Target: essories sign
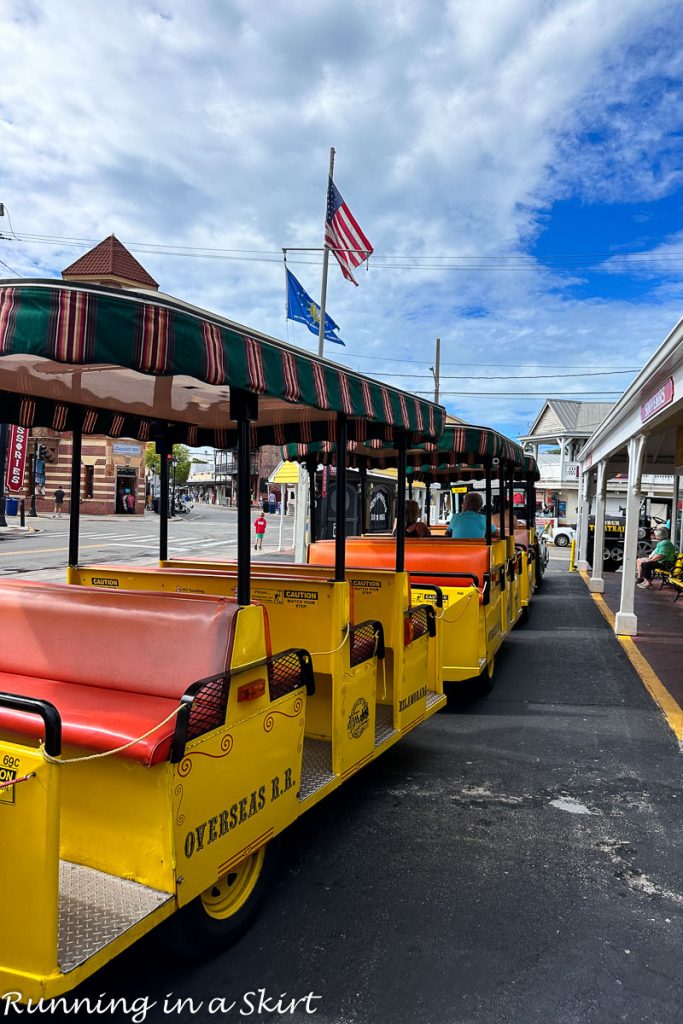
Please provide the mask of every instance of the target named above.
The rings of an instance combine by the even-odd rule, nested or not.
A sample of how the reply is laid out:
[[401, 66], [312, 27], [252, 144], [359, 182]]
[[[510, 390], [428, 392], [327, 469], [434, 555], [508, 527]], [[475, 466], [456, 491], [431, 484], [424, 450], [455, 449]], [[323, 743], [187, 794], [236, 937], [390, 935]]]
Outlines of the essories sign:
[[663, 408], [672, 403], [674, 396], [674, 385], [673, 378], [668, 378], [641, 406], [641, 422], [645, 422], [653, 416]]
[[16, 493], [22, 490], [24, 476], [28, 438], [28, 429], [20, 426], [11, 426], [9, 434], [7, 453], [6, 486], [8, 491]]

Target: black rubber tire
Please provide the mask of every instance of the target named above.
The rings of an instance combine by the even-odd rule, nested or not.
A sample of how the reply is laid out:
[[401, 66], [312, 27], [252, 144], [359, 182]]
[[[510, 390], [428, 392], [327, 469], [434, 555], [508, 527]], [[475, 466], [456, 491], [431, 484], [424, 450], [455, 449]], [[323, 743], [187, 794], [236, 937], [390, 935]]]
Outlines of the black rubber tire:
[[522, 606], [521, 613], [517, 623], [517, 625], [524, 625], [528, 623], [530, 615], [530, 611], [529, 606]]
[[559, 534], [554, 541], [555, 546], [560, 547], [565, 547], [569, 546], [569, 538], [564, 534]]
[[219, 953], [237, 941], [249, 928], [258, 914], [273, 880], [280, 860], [281, 843], [279, 837], [266, 844], [264, 858], [260, 873], [246, 902], [232, 916], [220, 919], [210, 916], [205, 909], [201, 895], [171, 917], [167, 923], [164, 938], [166, 945], [174, 954], [184, 957], [200, 957]]

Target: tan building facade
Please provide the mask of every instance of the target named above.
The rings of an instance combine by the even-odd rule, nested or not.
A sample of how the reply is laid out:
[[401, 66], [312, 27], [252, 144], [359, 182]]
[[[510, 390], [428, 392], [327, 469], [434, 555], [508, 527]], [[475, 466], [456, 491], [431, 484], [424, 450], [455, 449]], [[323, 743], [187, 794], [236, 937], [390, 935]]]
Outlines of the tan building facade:
[[[80, 477], [82, 513], [99, 515], [114, 514], [143, 514], [145, 505], [145, 443], [132, 439], [84, 435], [83, 439]], [[35, 493], [36, 512], [45, 514], [52, 511], [55, 491], [60, 488], [65, 492], [64, 511], [70, 511], [72, 438], [70, 434], [58, 434], [48, 429], [34, 428], [31, 432], [25, 477], [25, 493], [28, 498]], [[158, 291], [158, 284], [115, 236], [111, 235], [62, 271], [62, 277], [68, 281], [92, 283], [117, 288], [129, 287]]]
[[[145, 501], [145, 443], [134, 440], [84, 436], [83, 440], [80, 478], [81, 494], [81, 512], [85, 514], [143, 514]], [[60, 487], [65, 493], [64, 510], [70, 511], [72, 439], [70, 434], [59, 434], [36, 427], [31, 434], [30, 450], [25, 481], [27, 495], [31, 494], [31, 478], [35, 474], [36, 509], [39, 514], [52, 512], [55, 491]]]

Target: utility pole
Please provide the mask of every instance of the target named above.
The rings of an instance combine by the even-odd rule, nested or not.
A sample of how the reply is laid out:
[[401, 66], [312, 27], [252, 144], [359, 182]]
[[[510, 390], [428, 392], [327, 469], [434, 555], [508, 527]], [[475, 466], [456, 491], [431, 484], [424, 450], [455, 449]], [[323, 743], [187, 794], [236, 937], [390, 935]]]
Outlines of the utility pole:
[[435, 366], [430, 367], [430, 371], [432, 372], [434, 379], [434, 401], [437, 405], [439, 401], [440, 371], [440, 338], [436, 337], [435, 362]]

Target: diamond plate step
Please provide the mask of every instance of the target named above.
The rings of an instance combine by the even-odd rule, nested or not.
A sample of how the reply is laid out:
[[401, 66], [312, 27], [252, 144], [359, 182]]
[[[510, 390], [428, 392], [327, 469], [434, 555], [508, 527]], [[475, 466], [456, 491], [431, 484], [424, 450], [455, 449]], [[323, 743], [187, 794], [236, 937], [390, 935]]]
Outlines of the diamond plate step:
[[393, 706], [378, 704], [376, 708], [375, 739], [375, 747], [379, 746], [398, 731], [393, 726]]
[[319, 789], [324, 786], [335, 777], [331, 769], [332, 759], [332, 746], [331, 742], [313, 739], [305, 738], [303, 750], [301, 782], [298, 801], [302, 802]]
[[165, 903], [174, 897], [169, 893], [155, 890], [135, 882], [66, 861], [60, 861], [59, 892], [58, 962], [62, 972], [67, 973], [86, 961], [96, 953]]

